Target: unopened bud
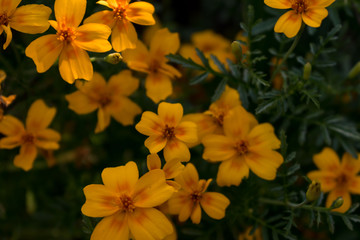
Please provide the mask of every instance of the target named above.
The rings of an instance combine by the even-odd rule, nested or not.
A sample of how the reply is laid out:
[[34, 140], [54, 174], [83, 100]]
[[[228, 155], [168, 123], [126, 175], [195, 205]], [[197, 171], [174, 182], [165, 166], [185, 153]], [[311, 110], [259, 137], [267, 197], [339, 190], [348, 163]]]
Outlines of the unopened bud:
[[360, 60], [351, 70], [348, 75], [348, 79], [349, 77], [350, 79], [356, 77], [360, 72]]
[[339, 208], [343, 205], [344, 201], [345, 200], [341, 197], [338, 197], [332, 204], [330, 208], [333, 209]]
[[317, 200], [320, 197], [321, 193], [321, 186], [320, 182], [314, 181], [313, 180], [311, 184], [310, 184], [306, 193], [306, 199], [310, 202]]
[[231, 48], [232, 52], [238, 60], [241, 60], [242, 58], [242, 50], [241, 43], [238, 41], [233, 41], [231, 44]]
[[311, 74], [312, 68], [312, 66], [308, 61], [304, 66], [303, 78], [304, 80], [308, 80]]
[[111, 64], [117, 64], [122, 61], [123, 58], [120, 53], [112, 53], [108, 55], [103, 59], [107, 62]]

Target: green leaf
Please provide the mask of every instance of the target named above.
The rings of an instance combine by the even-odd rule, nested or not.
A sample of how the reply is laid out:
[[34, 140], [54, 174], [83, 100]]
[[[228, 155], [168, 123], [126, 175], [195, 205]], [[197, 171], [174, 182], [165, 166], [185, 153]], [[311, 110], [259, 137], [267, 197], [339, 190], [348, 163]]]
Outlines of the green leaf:
[[308, 125], [307, 121], [305, 121], [300, 125], [299, 130], [299, 135], [298, 140], [300, 145], [303, 145], [305, 143], [307, 131], [307, 125], [308, 127], [307, 123]]
[[171, 62], [179, 64], [186, 68], [197, 70], [204, 70], [206, 69], [202, 66], [196, 63], [192, 60], [189, 58], [190, 59], [186, 59], [180, 55], [179, 55], [170, 54], [166, 56]]
[[252, 27], [252, 35], [257, 35], [262, 33], [273, 29], [275, 24], [277, 20], [277, 18], [271, 18], [264, 21], [262, 21], [256, 24]]
[[284, 162], [287, 163], [288, 163], [295, 159], [296, 155], [296, 152], [291, 152], [286, 158]]
[[220, 68], [218, 69], [224, 73], [227, 73], [227, 71], [224, 65], [224, 63], [223, 65], [215, 55], [211, 54], [210, 57], [218, 68]]
[[310, 217], [309, 228], [312, 228], [315, 220], [315, 215], [313, 210], [311, 208], [310, 213]]
[[333, 234], [335, 230], [335, 226], [333, 218], [329, 213], [326, 213], [327, 222], [329, 227], [329, 231]]
[[222, 79], [220, 83], [218, 85], [213, 96], [212, 95], [211, 101], [214, 102], [219, 99], [223, 92], [224, 92], [228, 79], [227, 78], [223, 78], [225, 79]]
[[233, 63], [231, 60], [227, 59], [226, 60], [228, 65], [231, 73], [234, 78], [238, 81], [240, 80], [241, 76], [240, 72], [239, 67], [238, 65]]
[[193, 78], [189, 81], [189, 85], [194, 85], [202, 82], [208, 77], [209, 73], [210, 72], [205, 72]]
[[331, 145], [331, 140], [328, 129], [327, 129], [325, 125], [321, 125], [320, 128], [323, 134], [324, 139], [326, 144], [329, 145]]
[[344, 223], [348, 228], [349, 230], [353, 231], [353, 225], [349, 219], [348, 217], [344, 216], [342, 216], [342, 219]]
[[317, 210], [317, 215], [316, 220], [317, 226], [319, 229], [319, 226], [321, 222], [321, 213], [318, 211]]
[[354, 203], [346, 213], [349, 214], [353, 213], [354, 212], [359, 208], [360, 204], [360, 203], [355, 203], [355, 205]]
[[289, 176], [293, 174], [301, 168], [300, 164], [296, 164], [294, 165], [289, 168], [288, 169], [286, 174], [288, 175], [286, 176]]
[[357, 151], [353, 145], [349, 142], [344, 140], [345, 139], [340, 138], [336, 138], [345, 150], [345, 151], [349, 153], [350, 153], [356, 160], [358, 156], [357, 155]]
[[209, 61], [205, 56], [202, 51], [201, 51], [197, 48], [195, 48], [196, 52], [196, 53], [202, 62], [203, 64], [206, 68], [210, 69]]

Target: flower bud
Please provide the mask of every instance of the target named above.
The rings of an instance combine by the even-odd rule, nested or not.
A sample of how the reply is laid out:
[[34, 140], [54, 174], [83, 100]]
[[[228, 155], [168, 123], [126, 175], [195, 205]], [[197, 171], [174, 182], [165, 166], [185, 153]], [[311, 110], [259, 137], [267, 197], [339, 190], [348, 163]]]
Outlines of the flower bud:
[[311, 74], [312, 68], [311, 64], [308, 62], [304, 65], [303, 79], [306, 80], [308, 80]]
[[232, 52], [238, 60], [241, 60], [242, 58], [242, 50], [241, 43], [238, 41], [233, 41], [231, 44], [231, 48]]
[[360, 72], [360, 60], [351, 70], [348, 75], [348, 78], [355, 78]]
[[120, 53], [112, 53], [108, 55], [103, 59], [107, 62], [111, 64], [117, 64], [122, 61], [123, 58]]
[[321, 192], [321, 186], [320, 182], [314, 181], [313, 180], [311, 184], [310, 184], [306, 193], [306, 199], [310, 202], [317, 200], [320, 196]]
[[338, 197], [332, 204], [330, 208], [332, 209], [339, 208], [343, 205], [344, 201], [345, 200], [341, 197]]

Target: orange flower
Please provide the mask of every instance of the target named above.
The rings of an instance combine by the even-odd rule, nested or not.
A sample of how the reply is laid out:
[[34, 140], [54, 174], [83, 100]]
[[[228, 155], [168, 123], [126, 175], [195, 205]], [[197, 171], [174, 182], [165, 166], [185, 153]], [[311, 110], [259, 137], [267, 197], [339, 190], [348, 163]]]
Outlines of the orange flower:
[[136, 239], [162, 239], [174, 231], [171, 223], [164, 214], [155, 208], [166, 201], [172, 196], [174, 189], [166, 183], [164, 172], [158, 169], [149, 172], [139, 178], [138, 168], [134, 162], [130, 161], [124, 166], [112, 168], [105, 168], [102, 173], [102, 178], [104, 185], [100, 184], [92, 184], [85, 187], [84, 190], [86, 201], [81, 210], [84, 215], [92, 217], [104, 217], [96, 226], [91, 236], [91, 240], [104, 240], [127, 239], [132, 236]]
[[119, 52], [129, 48], [132, 49], [136, 47], [137, 38], [137, 34], [135, 28], [131, 22], [142, 25], [154, 25], [155, 21], [152, 15], [154, 12], [154, 8], [152, 4], [145, 2], [137, 2], [129, 4], [130, 0], [102, 0], [97, 2], [97, 3], [105, 6], [112, 9], [112, 11], [107, 10], [96, 13], [85, 19], [84, 23], [100, 23], [108, 25], [112, 30], [112, 34], [111, 39], [112, 45], [115, 51]]
[[269, 123], [259, 124], [240, 106], [234, 110], [232, 115], [224, 120], [224, 135], [212, 134], [206, 135], [202, 141], [205, 148], [203, 154], [203, 158], [210, 161], [221, 161], [217, 176], [217, 185], [224, 186], [239, 185], [244, 177], [248, 177], [250, 168], [257, 176], [267, 180], [275, 180], [277, 168], [283, 163], [283, 157], [279, 153], [273, 150], [280, 148], [280, 142], [274, 133], [274, 128]]
[[252, 231], [253, 227], [247, 227], [245, 232], [244, 232], [239, 235], [238, 240], [263, 240], [261, 230], [258, 226], [255, 231], [251, 235], [251, 229]]
[[18, 8], [16, 7], [20, 4], [21, 0], [0, 0], [0, 36], [4, 30], [7, 37], [2, 49], [6, 49], [10, 43], [12, 39], [12, 35], [11, 28], [24, 33], [33, 34], [42, 33], [46, 31], [49, 27], [48, 19], [51, 13], [51, 9], [41, 4], [32, 4], [24, 5]]
[[150, 153], [156, 153], [164, 149], [164, 156], [166, 161], [168, 162], [174, 159], [177, 159], [181, 161], [190, 161], [190, 152], [185, 143], [192, 143], [197, 141], [197, 132], [195, 123], [187, 121], [182, 121], [183, 111], [182, 105], [178, 103], [174, 104], [163, 102], [158, 105], [158, 115], [149, 111], [144, 112], [139, 123], [135, 126], [136, 130], [145, 135], [149, 136], [145, 142], [145, 146], [149, 149]]
[[358, 158], [354, 159], [350, 154], [346, 153], [343, 155], [341, 163], [338, 156], [335, 151], [329, 148], [325, 148], [318, 154], [314, 155], [313, 160], [315, 164], [319, 169], [319, 170], [309, 172], [308, 177], [312, 180], [318, 180], [321, 184], [321, 192], [329, 192], [326, 202], [326, 207], [330, 207], [333, 202], [339, 197], [342, 197], [344, 199], [344, 203], [340, 208], [334, 209], [334, 211], [345, 212], [350, 208], [351, 204], [351, 199], [350, 194], [360, 194], [360, 175], [357, 174], [360, 172], [360, 156], [358, 153]]
[[86, 114], [94, 111], [98, 108], [98, 120], [95, 132], [96, 133], [103, 131], [110, 123], [111, 115], [117, 121], [124, 125], [132, 125], [134, 121], [135, 116], [141, 113], [141, 108], [128, 98], [139, 86], [139, 80], [133, 77], [129, 70], [125, 70], [115, 75], [113, 75], [107, 84], [105, 80], [99, 73], [95, 73], [92, 80], [89, 82], [76, 82], [77, 91], [68, 95], [64, 96], [69, 103], [69, 108], [79, 114]]
[[220, 193], [212, 192], [206, 192], [207, 189], [212, 179], [207, 180], [199, 179], [198, 173], [196, 169], [193, 164], [189, 163], [186, 166], [183, 172], [177, 177], [175, 179], [176, 182], [181, 185], [182, 189], [175, 193], [168, 203], [170, 213], [179, 215], [179, 221], [184, 222], [190, 217], [193, 223], [199, 224], [201, 220], [201, 208], [212, 218], [217, 219], [221, 219], [225, 217], [225, 211], [230, 203], [229, 199]]
[[93, 75], [93, 67], [87, 52], [85, 51], [98, 52], [107, 52], [112, 48], [107, 39], [111, 33], [111, 29], [107, 26], [102, 24], [90, 23], [79, 26], [85, 13], [86, 7], [86, 0], [55, 0], [55, 16], [57, 21], [48, 21], [51, 25], [58, 33], [43, 36], [35, 40], [26, 48], [25, 52], [26, 56], [32, 58], [39, 73], [47, 71], [59, 57], [59, 68], [61, 76], [65, 81], [72, 84], [75, 79], [81, 79], [90, 80]]
[[128, 67], [134, 70], [147, 73], [147, 76], [145, 80], [146, 95], [156, 103], [167, 98], [168, 96], [172, 94], [172, 85], [171, 80], [172, 78], [181, 76], [180, 72], [173, 67], [167, 64], [168, 60], [165, 56], [169, 54], [175, 54], [179, 48], [180, 44], [178, 33], [171, 33], [166, 29], [161, 29], [156, 32], [152, 39], [149, 51], [141, 41], [138, 41], [136, 49], [132, 50], [127, 50], [123, 52], [124, 61], [128, 64]]
[[0, 121], [2, 120], [4, 112], [5, 109], [15, 100], [16, 96], [17, 95], [11, 95], [7, 97], [3, 96], [1, 93], [2, 89], [1, 85], [4, 80], [6, 79], [6, 75], [5, 71], [4, 71], [0, 69]]
[[324, 8], [332, 4], [336, 0], [264, 0], [264, 3], [270, 7], [278, 9], [292, 9], [281, 16], [278, 20], [275, 26], [274, 30], [279, 33], [283, 33], [289, 38], [296, 36], [300, 29], [302, 22], [303, 22], [309, 26], [315, 28], [320, 27], [322, 20], [328, 15], [328, 11]]
[[12, 149], [16, 147], [21, 146], [19, 154], [14, 158], [14, 165], [27, 171], [31, 169], [38, 152], [37, 148], [48, 150], [54, 150], [59, 148], [60, 134], [53, 130], [48, 128], [56, 113], [56, 109], [47, 107], [43, 100], [37, 100], [30, 107], [26, 120], [26, 129], [24, 126], [17, 118], [7, 115], [3, 117], [2, 121], [0, 121], [0, 132], [6, 136], [0, 140], [0, 148], [5, 149]]

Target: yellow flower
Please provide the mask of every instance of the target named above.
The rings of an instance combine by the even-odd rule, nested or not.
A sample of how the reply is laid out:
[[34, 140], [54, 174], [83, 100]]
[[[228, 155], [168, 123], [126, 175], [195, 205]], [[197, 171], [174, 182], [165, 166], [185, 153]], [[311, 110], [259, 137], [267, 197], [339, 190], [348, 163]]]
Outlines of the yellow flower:
[[0, 132], [6, 136], [0, 140], [0, 148], [5, 149], [12, 149], [16, 147], [21, 146], [19, 154], [14, 158], [14, 165], [27, 171], [31, 169], [38, 152], [37, 148], [48, 150], [55, 150], [59, 148], [60, 134], [53, 130], [48, 128], [56, 113], [56, 109], [47, 107], [43, 100], [37, 100], [30, 107], [26, 120], [26, 127], [16, 118], [8, 115], [4, 116], [0, 124]]
[[181, 185], [182, 189], [175, 193], [168, 203], [170, 213], [179, 215], [179, 221], [184, 222], [190, 217], [193, 223], [199, 224], [201, 220], [201, 208], [212, 218], [217, 219], [221, 219], [225, 217], [225, 211], [230, 203], [229, 199], [220, 193], [214, 192], [206, 192], [207, 189], [212, 179], [207, 180], [207, 181], [203, 179], [199, 180], [198, 172], [197, 171], [193, 164], [189, 163], [186, 166], [183, 172], [179, 176], [175, 178], [175, 181]]
[[289, 38], [296, 36], [300, 29], [302, 22], [306, 24], [311, 27], [320, 27], [322, 20], [328, 16], [328, 12], [325, 8], [332, 4], [336, 0], [264, 0], [264, 3], [270, 7], [278, 9], [292, 9], [281, 16], [278, 20], [275, 26], [274, 30], [279, 33], [283, 33]]
[[112, 11], [107, 10], [96, 13], [85, 19], [84, 23], [100, 23], [105, 24], [112, 29], [111, 43], [115, 51], [119, 52], [129, 48], [132, 49], [136, 47], [136, 43], [138, 38], [135, 28], [131, 22], [141, 25], [154, 25], [155, 21], [152, 15], [154, 12], [154, 8], [152, 4], [145, 2], [136, 2], [129, 4], [130, 0], [101, 0], [97, 2], [97, 3], [105, 6], [112, 9]]
[[182, 121], [183, 113], [183, 108], [181, 104], [177, 103], [174, 104], [163, 102], [158, 105], [158, 115], [149, 111], [144, 112], [139, 123], [135, 126], [136, 130], [145, 135], [149, 136], [145, 142], [145, 146], [149, 149], [150, 153], [157, 153], [163, 149], [164, 149], [164, 159], [168, 162], [174, 159], [177, 159], [181, 161], [190, 161], [190, 152], [185, 143], [192, 143], [197, 141], [197, 132], [195, 123], [187, 121]]
[[360, 154], [356, 160], [350, 154], [346, 153], [342, 156], [342, 161], [340, 162], [339, 158], [335, 151], [329, 148], [324, 148], [320, 153], [313, 156], [313, 160], [315, 164], [319, 169], [319, 170], [309, 172], [308, 176], [311, 180], [315, 180], [320, 182], [322, 192], [329, 192], [326, 202], [326, 207], [330, 207], [333, 202], [339, 197], [342, 197], [344, 199], [344, 203], [340, 208], [334, 209], [334, 211], [345, 212], [350, 208], [351, 204], [351, 199], [350, 194], [360, 194], [360, 175], [356, 175], [360, 172]]
[[81, 79], [90, 80], [93, 75], [93, 67], [88, 54], [86, 51], [97, 52], [105, 52], [111, 50], [111, 45], [107, 40], [112, 30], [107, 26], [102, 24], [90, 23], [79, 26], [85, 13], [86, 7], [86, 0], [56, 0], [54, 8], [56, 21], [48, 21], [58, 34], [51, 34], [43, 36], [33, 41], [25, 50], [25, 54], [33, 60], [39, 73], [43, 73], [49, 69], [59, 57], [59, 68], [61, 76], [67, 83], [73, 83], [75, 79]]
[[173, 232], [173, 227], [171, 223], [164, 214], [155, 208], [170, 198], [174, 191], [172, 187], [166, 184], [164, 172], [160, 170], [154, 170], [147, 173], [139, 178], [138, 168], [134, 162], [130, 161], [124, 166], [112, 168], [105, 168], [102, 173], [102, 178], [104, 185], [100, 184], [93, 184], [89, 185], [84, 188], [84, 193], [86, 197], [86, 201], [81, 210], [84, 215], [92, 217], [104, 217], [96, 226], [91, 236], [91, 240], [104, 240], [129, 239], [130, 234], [135, 240], [144, 239], [162, 239]]
[[250, 234], [252, 229], [252, 227], [248, 227], [245, 232], [240, 234], [238, 240], [260, 240], [264, 239], [262, 237], [261, 229], [258, 227], [253, 234]]
[[4, 45], [3, 44], [3, 49], [6, 49], [10, 43], [12, 39], [12, 35], [11, 28], [24, 33], [33, 34], [42, 33], [46, 31], [49, 27], [48, 19], [51, 13], [51, 9], [41, 4], [32, 4], [24, 5], [18, 8], [17, 8], [21, 1], [22, 0], [0, 0], [0, 36], [4, 30], [5, 31], [6, 37], [6, 41]]
[[203, 138], [202, 142], [205, 148], [203, 154], [203, 158], [210, 161], [221, 161], [217, 176], [217, 185], [224, 186], [239, 185], [244, 177], [248, 177], [249, 173], [249, 169], [261, 178], [268, 180], [275, 180], [277, 168], [283, 163], [283, 157], [279, 153], [273, 150], [280, 148], [280, 142], [274, 133], [274, 129], [271, 124], [267, 123], [261, 124], [257, 124], [242, 107], [238, 107], [234, 110], [233, 114], [224, 120], [224, 135], [212, 134], [207, 135]]
[[77, 91], [68, 95], [64, 96], [69, 103], [69, 108], [79, 114], [86, 114], [94, 111], [98, 108], [98, 120], [95, 132], [96, 134], [104, 130], [110, 124], [111, 116], [120, 123], [124, 125], [132, 125], [134, 122], [134, 117], [141, 113], [141, 108], [128, 98], [139, 86], [139, 80], [133, 77], [128, 69], [121, 72], [111, 77], [107, 84], [105, 80], [99, 73], [94, 73], [93, 79], [89, 82], [76, 82]]
[[167, 64], [168, 60], [165, 56], [169, 54], [175, 54], [179, 48], [180, 44], [179, 35], [176, 33], [170, 33], [166, 28], [157, 31], [153, 37], [150, 46], [149, 51], [142, 42], [138, 40], [136, 49], [130, 49], [123, 52], [124, 61], [127, 63], [129, 68], [138, 71], [148, 74], [145, 80], [146, 95], [156, 103], [167, 98], [168, 96], [172, 94], [172, 86], [171, 79], [181, 76], [180, 72], [173, 67]]
[[2, 86], [1, 88], [1, 83], [6, 79], [6, 75], [5, 71], [4, 71], [0, 69], [0, 121], [1, 121], [4, 115], [4, 110], [15, 100], [16, 96], [17, 95], [11, 95], [7, 97], [6, 97], [1, 94]]

